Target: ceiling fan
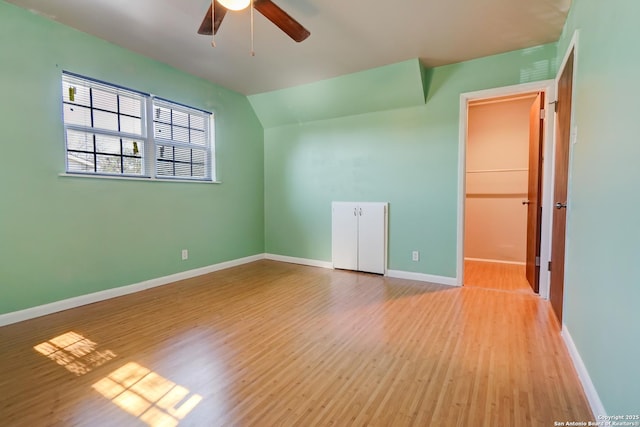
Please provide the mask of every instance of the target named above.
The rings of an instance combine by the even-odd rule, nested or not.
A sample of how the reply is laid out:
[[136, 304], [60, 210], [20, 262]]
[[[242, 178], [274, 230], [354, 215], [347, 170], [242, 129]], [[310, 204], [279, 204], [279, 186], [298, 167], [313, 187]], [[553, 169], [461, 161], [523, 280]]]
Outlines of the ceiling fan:
[[[304, 40], [310, 35], [309, 31], [282, 9], [270, 0], [253, 0], [253, 7], [295, 41], [300, 42]], [[241, 6], [236, 9], [230, 7], [226, 7], [222, 4], [230, 4], [228, 0], [214, 0], [210, 6], [206, 14], [198, 31], [198, 34], [205, 35], [217, 34], [222, 21], [228, 10], [240, 10], [248, 6], [249, 2], [247, 1]], [[215, 29], [212, 28], [212, 21], [215, 21]], [[211, 10], [213, 5], [215, 5], [215, 9]]]

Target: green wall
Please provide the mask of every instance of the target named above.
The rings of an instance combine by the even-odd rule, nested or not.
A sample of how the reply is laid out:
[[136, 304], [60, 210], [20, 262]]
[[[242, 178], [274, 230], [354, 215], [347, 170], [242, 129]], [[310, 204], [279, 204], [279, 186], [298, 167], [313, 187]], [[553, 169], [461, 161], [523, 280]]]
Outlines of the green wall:
[[640, 94], [640, 52], [638, 48], [640, 3], [633, 0], [602, 2], [595, 0], [573, 0], [572, 8], [559, 44], [558, 55], [562, 59], [575, 30], [579, 30], [574, 93], [574, 124], [577, 128], [577, 142], [572, 148], [566, 255], [564, 321], [575, 343], [608, 414], [637, 414], [640, 409], [640, 302], [640, 227], [638, 223], [640, 200], [638, 195], [640, 147], [638, 140], [640, 129], [638, 98]]
[[[267, 253], [326, 261], [331, 261], [331, 201], [390, 201], [389, 269], [451, 277], [456, 277], [457, 187], [459, 105], [461, 93], [552, 78], [555, 74], [556, 46], [551, 44], [428, 70], [421, 70], [417, 61], [398, 64], [295, 88], [249, 97], [265, 129], [265, 220]], [[370, 92], [389, 94], [390, 100], [387, 111], [371, 111], [369, 105], [361, 103], [362, 89], [347, 84], [356, 77], [369, 83]], [[325, 111], [313, 107], [316, 100], [328, 93], [339, 93], [334, 103], [324, 103]], [[395, 92], [407, 94], [407, 87], [412, 88], [414, 96], [406, 96], [399, 109]], [[305, 111], [305, 116], [292, 117], [289, 105], [297, 105]], [[411, 250], [420, 250], [420, 262], [411, 262]], [[349, 112], [346, 116], [329, 118], [336, 110]], [[377, 110], [385, 103], [376, 102]], [[416, 73], [407, 72], [409, 65]]]
[[381, 67], [371, 69], [366, 72], [353, 73], [337, 78], [250, 96], [250, 102], [260, 116], [260, 120], [265, 129], [287, 124], [300, 123], [324, 119], [336, 118], [369, 112], [382, 111], [424, 104], [423, 79], [424, 69], [419, 60], [413, 59]]
[[[0, 314], [27, 308], [55, 301], [264, 252], [263, 129], [246, 97], [98, 39], [48, 20], [0, 0], [0, 137], [2, 153], [0, 157]], [[60, 177], [65, 161], [61, 100], [61, 77], [62, 69], [143, 91], [214, 112], [216, 116], [216, 141], [218, 177], [224, 184], [147, 182]], [[190, 260], [180, 261], [181, 248], [189, 248]]]

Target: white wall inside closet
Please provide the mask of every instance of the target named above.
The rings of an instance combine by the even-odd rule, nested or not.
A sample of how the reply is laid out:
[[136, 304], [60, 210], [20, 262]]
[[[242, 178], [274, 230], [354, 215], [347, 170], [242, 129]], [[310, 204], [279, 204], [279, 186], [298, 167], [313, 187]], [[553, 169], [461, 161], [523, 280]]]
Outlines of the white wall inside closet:
[[472, 259], [518, 263], [524, 263], [526, 255], [526, 234], [527, 208], [522, 203], [527, 197], [529, 130], [529, 112], [536, 94], [512, 98], [478, 101], [469, 104], [466, 161], [465, 239], [464, 246], [465, 259]]

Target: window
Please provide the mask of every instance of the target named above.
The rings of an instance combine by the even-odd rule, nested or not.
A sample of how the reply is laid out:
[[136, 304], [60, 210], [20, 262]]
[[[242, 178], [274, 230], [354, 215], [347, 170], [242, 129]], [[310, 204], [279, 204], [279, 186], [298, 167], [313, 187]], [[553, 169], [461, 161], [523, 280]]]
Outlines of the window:
[[199, 111], [177, 106], [166, 101], [154, 100], [153, 106], [154, 116], [154, 138], [156, 142], [156, 170], [158, 176], [181, 177], [206, 177], [206, 172], [209, 168], [207, 155], [209, 151], [208, 138], [208, 119]]
[[70, 74], [63, 73], [63, 104], [66, 147], [66, 173], [127, 176], [145, 178], [213, 181], [213, 153], [211, 141], [213, 117], [211, 113], [138, 92]]

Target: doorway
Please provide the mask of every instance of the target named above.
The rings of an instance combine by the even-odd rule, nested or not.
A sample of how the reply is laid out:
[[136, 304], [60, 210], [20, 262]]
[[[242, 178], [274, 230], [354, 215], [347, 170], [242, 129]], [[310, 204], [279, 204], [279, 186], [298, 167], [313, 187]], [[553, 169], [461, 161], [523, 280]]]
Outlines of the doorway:
[[[529, 181], [533, 178], [535, 188], [538, 184], [540, 162], [532, 161], [540, 158], [539, 132], [532, 136], [531, 128], [540, 129], [540, 106], [544, 97], [543, 91], [470, 101], [468, 105], [468, 117], [466, 159], [466, 182], [464, 258], [465, 286], [524, 292], [538, 291], [537, 275], [528, 278], [526, 273], [528, 242], [533, 242], [533, 258], [539, 257], [539, 217], [536, 213], [540, 204], [538, 200], [530, 200], [528, 194]], [[532, 117], [532, 110], [536, 107], [539, 112]], [[536, 187], [533, 192], [536, 199], [539, 193]], [[528, 214], [532, 204], [534, 216]]]
[[546, 271], [540, 274], [540, 266], [549, 253], [545, 249], [549, 233], [549, 219], [542, 209], [544, 195], [548, 198], [549, 166], [543, 162], [551, 145], [545, 142], [551, 141], [545, 105], [553, 88], [552, 80], [461, 95], [460, 188], [458, 279], [460, 285], [533, 293], [548, 297], [548, 275]]

